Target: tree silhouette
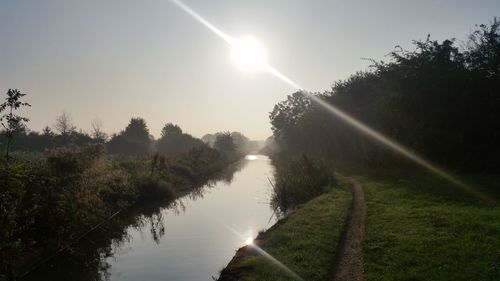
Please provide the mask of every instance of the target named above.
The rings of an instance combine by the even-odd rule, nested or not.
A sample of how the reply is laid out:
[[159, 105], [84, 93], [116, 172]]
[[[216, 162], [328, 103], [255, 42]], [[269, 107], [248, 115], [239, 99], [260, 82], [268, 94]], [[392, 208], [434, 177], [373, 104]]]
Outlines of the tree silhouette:
[[181, 128], [179, 126], [172, 123], [168, 123], [162, 128], [161, 135], [163, 137], [165, 137], [171, 135], [181, 135], [183, 132]]
[[[331, 90], [316, 95], [320, 98], [355, 117], [375, 129], [435, 162], [449, 168], [465, 170], [499, 171], [500, 163], [500, 127], [498, 90], [500, 86], [500, 23], [495, 18], [490, 25], [481, 25], [470, 35], [465, 48], [458, 48], [453, 38], [440, 42], [429, 39], [414, 42], [414, 50], [405, 50], [399, 47], [389, 54], [389, 62], [379, 62], [371, 60], [373, 64], [368, 71], [358, 72], [345, 80], [335, 82]], [[400, 165], [403, 160], [383, 146], [353, 128], [337, 117], [331, 115], [299, 92], [295, 93], [276, 105], [270, 115], [274, 138], [281, 148], [297, 154], [304, 152], [312, 156], [334, 158], [338, 162], [347, 161], [351, 164], [380, 165]]]
[[130, 122], [124, 130], [118, 134], [112, 136], [110, 141], [108, 142], [108, 146], [110, 153], [117, 154], [131, 155], [138, 156], [144, 156], [148, 155], [150, 151], [151, 141], [148, 128], [146, 123], [144, 119], [140, 118], [131, 118]]
[[8, 111], [0, 116], [0, 123], [5, 130], [5, 135], [7, 138], [6, 154], [6, 158], [8, 159], [12, 143], [16, 134], [17, 133], [25, 130], [25, 124], [30, 119], [14, 114], [14, 111], [24, 106], [32, 106], [26, 102], [22, 102], [21, 98], [26, 95], [15, 89], [9, 89], [6, 94], [7, 96], [4, 103], [0, 104], [0, 114], [5, 111]]
[[205, 144], [199, 139], [195, 138], [189, 134], [183, 133], [182, 129], [177, 125], [171, 123], [167, 123], [162, 129], [161, 136], [157, 143], [157, 148], [159, 153], [163, 154], [168, 156], [187, 152], [191, 149], [195, 147], [203, 146]]
[[92, 130], [91, 131], [91, 137], [98, 143], [105, 143], [108, 137], [106, 133], [102, 131], [102, 121], [98, 118], [96, 118], [91, 121], [91, 126]]
[[223, 132], [217, 134], [216, 139], [214, 144], [214, 148], [218, 150], [232, 153], [236, 151], [236, 145], [235, 145], [232, 137], [230, 132]]
[[76, 127], [72, 124], [72, 122], [70, 114], [65, 111], [63, 111], [56, 119], [56, 123], [54, 124], [54, 128], [63, 136], [67, 136], [72, 132], [76, 131]]

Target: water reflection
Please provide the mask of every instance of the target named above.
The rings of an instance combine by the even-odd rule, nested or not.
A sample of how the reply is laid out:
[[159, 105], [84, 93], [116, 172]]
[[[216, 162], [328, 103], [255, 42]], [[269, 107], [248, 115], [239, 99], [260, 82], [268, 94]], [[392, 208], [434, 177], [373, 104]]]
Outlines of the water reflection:
[[268, 205], [271, 189], [266, 179], [274, 174], [269, 159], [260, 155], [258, 159], [238, 161], [209, 181], [174, 202], [158, 202], [134, 207], [111, 220], [88, 235], [77, 244], [70, 247], [36, 269], [22, 280], [191, 280], [209, 280], [211, 275], [216, 275], [234, 254], [234, 250], [243, 244], [244, 240], [227, 231], [222, 225], [241, 231], [244, 235], [254, 237], [258, 231], [271, 225], [274, 221], [268, 221], [272, 211]]

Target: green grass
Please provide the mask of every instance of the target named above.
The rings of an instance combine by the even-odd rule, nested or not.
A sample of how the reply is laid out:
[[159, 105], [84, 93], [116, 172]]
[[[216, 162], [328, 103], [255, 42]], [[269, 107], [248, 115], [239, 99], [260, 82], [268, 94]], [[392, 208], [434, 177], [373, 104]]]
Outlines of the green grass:
[[[359, 177], [365, 189], [367, 205], [366, 231], [364, 245], [364, 266], [366, 280], [500, 280], [500, 206], [496, 203], [486, 203], [435, 177], [427, 175], [385, 176], [383, 177], [366, 176]], [[468, 178], [473, 186], [490, 198], [498, 201], [498, 196], [500, 189], [500, 176], [475, 176]]]
[[[329, 192], [318, 197], [301, 206], [297, 211], [289, 215], [283, 223], [267, 233], [265, 238], [259, 246], [305, 280], [311, 281], [318, 280], [327, 280], [332, 271], [335, 256], [342, 229], [350, 207], [352, 197], [351, 188], [342, 183], [340, 187], [334, 188]], [[250, 254], [246, 255], [235, 264], [230, 264], [228, 271], [244, 272], [243, 277], [238, 277], [238, 280], [257, 280], [261, 281], [270, 280], [293, 280], [290, 276], [277, 266], [261, 255]]]

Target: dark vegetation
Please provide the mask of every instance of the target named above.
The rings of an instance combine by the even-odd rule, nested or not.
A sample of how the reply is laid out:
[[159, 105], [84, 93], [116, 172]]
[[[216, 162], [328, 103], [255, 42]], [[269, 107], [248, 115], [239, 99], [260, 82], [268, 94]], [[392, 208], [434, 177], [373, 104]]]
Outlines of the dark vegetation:
[[[221, 132], [213, 134], [206, 134], [200, 139], [211, 147], [215, 148], [232, 150], [232, 147], [234, 143], [234, 149], [247, 153], [254, 153], [259, 151], [262, 147], [262, 143], [258, 141], [253, 141], [248, 138], [240, 132]], [[228, 145], [229, 136], [232, 140], [233, 144], [229, 143]]]
[[331, 189], [331, 187], [337, 185], [337, 180], [329, 166], [324, 161], [309, 159], [307, 156], [303, 155], [295, 160], [289, 160], [285, 161], [281, 160], [282, 163], [275, 163], [279, 160], [274, 160], [275, 168], [275, 182], [273, 186], [272, 204], [273, 208], [283, 214], [297, 206], [304, 203], [313, 198]]
[[[371, 70], [356, 73], [345, 80], [334, 83], [331, 90], [315, 95], [434, 162], [452, 170], [500, 172], [500, 110], [500, 23], [496, 18], [491, 25], [479, 25], [460, 49], [454, 39], [439, 42], [429, 39], [414, 42], [415, 49], [408, 51], [398, 47], [389, 54], [390, 62], [372, 61]], [[298, 91], [275, 106], [270, 116], [275, 142], [288, 154], [292, 153], [333, 160], [337, 163], [370, 166], [400, 167], [405, 161], [374, 140], [328, 112]]]
[[215, 148], [210, 147], [202, 141], [182, 132], [178, 126], [168, 123], [164, 128], [160, 139], [156, 141], [149, 133], [145, 120], [141, 118], [132, 118], [128, 126], [118, 134], [112, 135], [108, 142], [107, 135], [102, 132], [100, 121], [96, 120], [92, 122], [93, 131], [89, 134], [77, 130], [72, 124], [69, 114], [64, 111], [57, 119], [53, 131], [47, 127], [42, 134], [30, 130], [26, 127], [27, 118], [16, 115], [16, 109], [30, 105], [23, 101], [25, 95], [12, 89], [7, 92], [6, 101], [0, 105], [1, 123], [4, 129], [0, 136], [4, 142], [0, 147], [4, 152], [0, 159], [0, 278], [12, 279], [24, 272], [43, 257], [67, 247], [78, 240], [97, 224], [109, 217], [138, 204], [153, 201], [168, 201], [192, 191], [220, 173], [244, 154], [234, 143], [231, 134], [219, 133], [215, 139]]

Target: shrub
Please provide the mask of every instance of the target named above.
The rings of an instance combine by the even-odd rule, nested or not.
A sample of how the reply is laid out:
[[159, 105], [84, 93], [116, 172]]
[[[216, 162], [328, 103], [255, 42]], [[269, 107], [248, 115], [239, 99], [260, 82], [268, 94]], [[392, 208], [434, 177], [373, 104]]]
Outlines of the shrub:
[[337, 185], [337, 181], [330, 167], [321, 161], [314, 161], [303, 154], [299, 159], [291, 161], [285, 164], [276, 167], [274, 191], [272, 198], [272, 206], [281, 212], [286, 212], [300, 204], [304, 203], [313, 198], [329, 190], [331, 186]]
[[174, 192], [170, 184], [164, 180], [160, 179], [156, 177], [143, 177], [138, 180], [137, 189], [140, 198], [145, 200], [158, 199], [170, 199], [174, 197]]

